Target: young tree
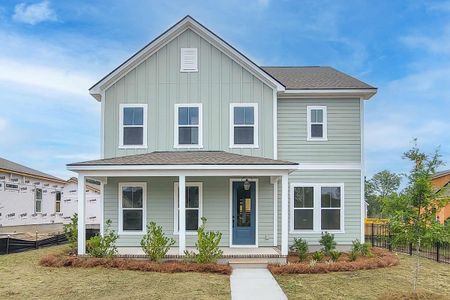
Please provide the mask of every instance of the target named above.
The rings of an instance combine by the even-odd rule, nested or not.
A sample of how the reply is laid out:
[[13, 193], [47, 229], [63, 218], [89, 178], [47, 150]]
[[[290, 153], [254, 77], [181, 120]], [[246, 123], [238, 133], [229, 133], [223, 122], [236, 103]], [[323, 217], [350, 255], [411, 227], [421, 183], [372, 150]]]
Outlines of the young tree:
[[382, 171], [377, 173], [369, 180], [365, 180], [365, 198], [368, 205], [368, 216], [375, 217], [384, 217], [385, 213], [382, 208], [383, 208], [384, 202], [387, 197], [394, 193], [397, 193], [400, 185], [401, 180], [401, 176], [397, 174], [391, 172], [387, 170]]
[[441, 241], [445, 241], [449, 239], [449, 233], [445, 231], [445, 227], [437, 222], [435, 218], [435, 212], [447, 204], [449, 200], [441, 196], [433, 190], [431, 183], [431, 177], [437, 168], [443, 164], [438, 150], [431, 156], [424, 153], [415, 145], [412, 149], [403, 154], [403, 158], [412, 162], [413, 167], [408, 175], [408, 184], [404, 191], [398, 195], [394, 193], [388, 197], [392, 207], [392, 213], [390, 224], [393, 237], [392, 241], [393, 245], [412, 244], [415, 248], [415, 254], [417, 258], [414, 274], [413, 285], [414, 290], [416, 289], [419, 272], [419, 255], [421, 246], [430, 245], [435, 242]]

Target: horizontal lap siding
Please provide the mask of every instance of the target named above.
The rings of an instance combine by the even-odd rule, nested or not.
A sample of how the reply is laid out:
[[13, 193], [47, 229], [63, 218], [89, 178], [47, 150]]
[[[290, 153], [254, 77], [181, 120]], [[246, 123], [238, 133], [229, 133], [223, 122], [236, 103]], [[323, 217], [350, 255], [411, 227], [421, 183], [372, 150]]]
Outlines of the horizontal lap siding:
[[[118, 232], [118, 182], [147, 182], [147, 222], [153, 221], [162, 226], [165, 234], [175, 239], [178, 246], [178, 236], [173, 235], [173, 213], [174, 209], [173, 204], [173, 187], [178, 178], [173, 177], [169, 178], [165, 177], [153, 177], [149, 178], [108, 178], [108, 182], [104, 187], [105, 202], [104, 206], [105, 212], [105, 220], [110, 219], [112, 222], [112, 229]], [[222, 232], [221, 246], [228, 246], [230, 237], [229, 232], [230, 208], [230, 178], [226, 177], [187, 177], [185, 182], [203, 182], [203, 216], [207, 218], [207, 230], [218, 231]], [[271, 246], [273, 243], [273, 188], [268, 177], [261, 177], [259, 180], [259, 216], [259, 236], [258, 238], [260, 246]], [[117, 244], [119, 246], [132, 246], [139, 247], [142, 235], [121, 235]], [[194, 246], [197, 237], [187, 235], [186, 240], [187, 246]]]

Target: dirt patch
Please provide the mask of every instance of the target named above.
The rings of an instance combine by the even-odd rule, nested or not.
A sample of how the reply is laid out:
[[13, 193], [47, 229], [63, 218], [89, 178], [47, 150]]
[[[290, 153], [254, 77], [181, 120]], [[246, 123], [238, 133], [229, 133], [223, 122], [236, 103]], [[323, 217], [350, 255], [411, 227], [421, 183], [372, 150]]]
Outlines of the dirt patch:
[[149, 272], [174, 273], [193, 272], [231, 275], [231, 267], [227, 265], [211, 264], [202, 264], [186, 262], [174, 261], [160, 262], [162, 263], [143, 260], [115, 258], [103, 258], [81, 257], [63, 255], [49, 254], [41, 258], [39, 262], [40, 266], [54, 267], [94, 268], [98, 267], [119, 269], [122, 270], [129, 270]]
[[343, 253], [337, 262], [329, 262], [329, 258], [326, 257], [322, 262], [319, 262], [314, 265], [310, 265], [310, 261], [311, 257], [302, 262], [299, 261], [297, 257], [293, 255], [288, 257], [288, 264], [284, 265], [269, 265], [268, 268], [274, 274], [309, 274], [318, 273], [341, 272], [372, 269], [383, 268], [398, 265], [399, 263], [399, 259], [397, 255], [384, 249], [374, 248], [372, 250], [373, 255], [370, 257], [358, 257], [355, 261], [351, 261], [347, 253]]

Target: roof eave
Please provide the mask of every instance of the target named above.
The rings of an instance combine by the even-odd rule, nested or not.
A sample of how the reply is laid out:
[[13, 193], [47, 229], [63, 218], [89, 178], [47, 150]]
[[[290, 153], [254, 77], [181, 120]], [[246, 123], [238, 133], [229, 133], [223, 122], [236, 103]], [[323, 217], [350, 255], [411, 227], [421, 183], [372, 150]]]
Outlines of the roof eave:
[[353, 97], [357, 97], [362, 99], [367, 100], [374, 96], [377, 92], [377, 88], [358, 89], [354, 88], [331, 88], [329, 89], [287, 89], [283, 92], [278, 93], [279, 97], [287, 98], [292, 97], [330, 97], [334, 96], [341, 97], [346, 97], [348, 96]]
[[175, 165], [131, 165], [127, 164], [121, 165], [118, 164], [114, 165], [67, 165], [67, 169], [74, 172], [91, 171], [102, 171], [106, 170], [111, 171], [122, 171], [127, 170], [131, 171], [142, 170], [216, 170], [219, 168], [222, 170], [239, 170], [243, 169], [250, 170], [294, 170], [299, 168], [297, 162], [292, 164], [207, 164], [209, 165], [201, 164], [189, 164], [183, 165], [179, 164]]

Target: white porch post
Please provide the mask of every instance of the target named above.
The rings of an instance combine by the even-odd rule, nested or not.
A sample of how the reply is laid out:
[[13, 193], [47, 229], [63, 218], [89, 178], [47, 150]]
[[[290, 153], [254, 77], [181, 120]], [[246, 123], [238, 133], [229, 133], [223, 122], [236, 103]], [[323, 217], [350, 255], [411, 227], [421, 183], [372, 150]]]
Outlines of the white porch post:
[[281, 217], [282, 221], [281, 228], [281, 255], [288, 255], [288, 174], [284, 174], [286, 175], [282, 175], [282, 180], [281, 184], [282, 184], [281, 207]]
[[86, 234], [85, 227], [85, 177], [83, 174], [79, 174], [78, 177], [78, 233], [78, 255], [84, 255], [85, 253], [85, 232]]
[[186, 238], [185, 234], [186, 232], [185, 227], [186, 224], [185, 219], [186, 221], [185, 214], [185, 176], [180, 174], [179, 179], [179, 194], [178, 192], [179, 198], [179, 206], [178, 204], [179, 210], [179, 218], [178, 222], [179, 226], [179, 255], [184, 255], [184, 252], [186, 248]]

